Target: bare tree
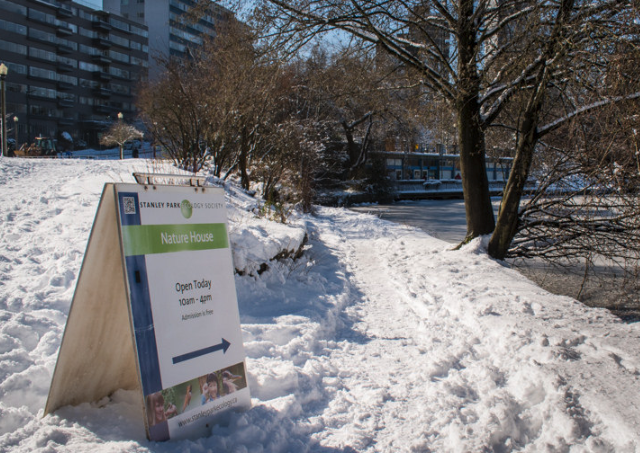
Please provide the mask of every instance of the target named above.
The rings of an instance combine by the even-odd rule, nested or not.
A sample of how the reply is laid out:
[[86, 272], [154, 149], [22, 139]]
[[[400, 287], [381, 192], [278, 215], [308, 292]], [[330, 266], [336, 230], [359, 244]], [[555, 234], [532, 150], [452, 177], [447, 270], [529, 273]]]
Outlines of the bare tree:
[[[569, 123], [578, 124], [587, 128], [593, 115], [619, 103], [636, 102], [640, 95], [640, 80], [634, 73], [615, 64], [616, 55], [623, 47], [625, 55], [630, 50], [628, 57], [637, 53], [629, 38], [637, 33], [637, 11], [623, 2], [599, 2], [583, 4], [573, 0], [563, 0], [544, 24], [549, 29], [533, 45], [532, 53], [542, 62], [524, 83], [521, 92], [522, 102], [515, 126], [517, 137], [513, 166], [504, 194], [496, 227], [489, 244], [489, 255], [500, 259], [505, 257], [518, 228], [520, 206], [523, 189], [529, 174], [537, 146], [543, 138], [551, 135]], [[579, 155], [585, 152], [587, 143], [582, 140], [583, 148], [572, 147], [575, 162], [583, 159]], [[621, 130], [617, 125], [612, 124], [615, 131]], [[622, 84], [613, 81], [624, 80]], [[609, 146], [601, 141], [600, 145]]]
[[119, 147], [119, 152], [120, 160], [124, 158], [123, 146], [127, 141], [139, 139], [140, 140], [143, 138], [144, 134], [133, 126], [125, 123], [121, 120], [119, 120], [113, 124], [105, 134], [100, 137], [100, 144], [107, 146], [111, 146], [117, 144]]
[[[635, 12], [629, 3], [612, 0], [596, 2], [573, 0], [531, 2], [527, 0], [461, 0], [451, 1], [429, 0], [376, 2], [368, 0], [339, 1], [329, 0], [303, 0], [293, 1], [269, 0], [261, 13], [271, 21], [269, 31], [276, 34], [284, 44], [295, 45], [307, 42], [311, 36], [331, 30], [338, 30], [360, 40], [372, 43], [378, 51], [391, 56], [419, 73], [423, 86], [439, 94], [455, 110], [467, 220], [467, 238], [493, 233], [495, 224], [489, 194], [485, 168], [486, 132], [514, 101], [520, 105], [518, 121], [510, 125], [516, 133], [515, 156], [513, 168], [488, 253], [495, 257], [503, 258], [516, 230], [519, 203], [529, 172], [535, 147], [541, 137], [556, 129], [570, 118], [598, 107], [599, 102], [591, 103], [584, 96], [564, 97], [564, 114], [549, 123], [542, 122], [554, 85], [563, 85], [568, 78], [586, 80], [591, 71], [602, 64], [602, 59], [588, 57], [595, 51], [598, 56], [602, 33], [622, 39], [628, 27], [636, 27], [637, 21], [629, 20]], [[618, 99], [628, 99], [631, 94], [624, 94]]]
[[[576, 282], [574, 286], [569, 283], [566, 289], [576, 298], [588, 297], [596, 286], [608, 289], [597, 296], [602, 301], [616, 306], [627, 301], [637, 303], [640, 256], [640, 203], [638, 199], [638, 186], [640, 182], [640, 166], [637, 131], [640, 126], [636, 105], [628, 103], [612, 103], [593, 114], [578, 118], [566, 124], [554, 134], [550, 134], [537, 147], [532, 168], [532, 175], [539, 183], [535, 193], [521, 203], [517, 232], [506, 254], [506, 258], [520, 258], [541, 260], [554, 267], [559, 267]], [[632, 52], [626, 56], [633, 60]]]
[[242, 186], [249, 188], [249, 174], [247, 164], [259, 138], [260, 116], [269, 100], [269, 88], [272, 78], [267, 72], [254, 47], [253, 37], [247, 27], [233, 20], [218, 29], [218, 34], [215, 38], [205, 40], [201, 47], [190, 50], [189, 58], [171, 58], [161, 61], [167, 71], [160, 80], [149, 83], [143, 91], [140, 104], [146, 123], [158, 142], [164, 145], [179, 166], [197, 172], [206, 164], [211, 165], [216, 176], [221, 176], [223, 169], [237, 171], [241, 174]]
[[175, 60], [171, 59], [163, 61], [166, 71], [159, 80], [151, 82], [140, 91], [139, 104], [144, 122], [156, 141], [164, 147], [177, 165], [182, 168], [195, 172], [199, 171], [208, 159], [208, 151], [203, 141], [205, 129], [208, 125], [206, 100], [201, 95], [200, 91], [201, 81], [196, 75], [191, 61]]
[[165, 77], [159, 81], [149, 84], [142, 97], [142, 107], [146, 122], [158, 141], [164, 144], [178, 164], [193, 171], [199, 171], [205, 164], [211, 167], [215, 175], [225, 179], [236, 173], [243, 188], [250, 189], [253, 182], [262, 182], [262, 193], [265, 198], [273, 197], [276, 187], [286, 174], [290, 174], [304, 148], [300, 145], [309, 141], [309, 132], [304, 122], [306, 118], [296, 86], [295, 65], [288, 65], [270, 55], [269, 50], [258, 46], [250, 29], [234, 21], [218, 28], [218, 35], [198, 49], [192, 51], [189, 60], [168, 60], [164, 62], [167, 70]]
[[[482, 109], [487, 101], [486, 94], [491, 90], [488, 72], [494, 68], [491, 59], [495, 57], [497, 47], [489, 46], [502, 30], [519, 18], [525, 17], [526, 10], [498, 21], [498, 14], [489, 1], [461, 0], [449, 3], [436, 1], [376, 2], [364, 0], [345, 2], [326, 0], [303, 0], [290, 2], [272, 0], [268, 3], [276, 6], [275, 10], [264, 9], [263, 15], [272, 19], [284, 41], [290, 43], [304, 42], [309, 35], [331, 30], [339, 30], [374, 45], [377, 51], [391, 56], [419, 73], [423, 86], [439, 93], [455, 109], [458, 125], [458, 141], [461, 151], [461, 166], [469, 237], [491, 233], [495, 225], [489, 194], [489, 187], [485, 169], [485, 152], [484, 131], [492, 113], [483, 114]], [[450, 38], [455, 41], [454, 52], [447, 44]], [[494, 108], [499, 110], [501, 106], [499, 102]], [[513, 0], [501, 3], [514, 4]]]
[[300, 89], [300, 98], [304, 100], [311, 115], [324, 125], [327, 135], [325, 164], [334, 163], [326, 168], [327, 183], [333, 183], [332, 179], [348, 180], [362, 178], [370, 149], [379, 149], [390, 143], [407, 146], [418, 141], [422, 125], [418, 118], [420, 112], [421, 90], [406, 69], [399, 66], [397, 62], [381, 57], [369, 46], [355, 46], [331, 53], [316, 45], [308, 57], [299, 64], [300, 81], [297, 85]]

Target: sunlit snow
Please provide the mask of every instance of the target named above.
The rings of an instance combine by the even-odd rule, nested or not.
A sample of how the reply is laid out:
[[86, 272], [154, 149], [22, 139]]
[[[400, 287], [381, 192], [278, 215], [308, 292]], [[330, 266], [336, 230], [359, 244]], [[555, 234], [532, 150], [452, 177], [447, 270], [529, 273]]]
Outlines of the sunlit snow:
[[[3, 159], [0, 167], [0, 451], [31, 452], [400, 452], [561, 451], [584, 452], [640, 452], [640, 323], [624, 324], [605, 310], [589, 308], [572, 299], [547, 293], [516, 272], [486, 256], [480, 238], [459, 251], [421, 231], [343, 209], [319, 208], [313, 217], [293, 213], [285, 226], [255, 217], [256, 200], [232, 185], [226, 187], [230, 235], [236, 267], [244, 274], [235, 276], [252, 400], [251, 410], [233, 415], [226, 426], [214, 426], [208, 438], [155, 444], [146, 440], [139, 396], [134, 390], [122, 390], [100, 401], [60, 409], [52, 415], [42, 416], [66, 320], [102, 188], [105, 182], [133, 182], [132, 171], [160, 170], [141, 160], [114, 161]], [[284, 249], [298, 249], [307, 235], [303, 257], [298, 260], [268, 261]]]

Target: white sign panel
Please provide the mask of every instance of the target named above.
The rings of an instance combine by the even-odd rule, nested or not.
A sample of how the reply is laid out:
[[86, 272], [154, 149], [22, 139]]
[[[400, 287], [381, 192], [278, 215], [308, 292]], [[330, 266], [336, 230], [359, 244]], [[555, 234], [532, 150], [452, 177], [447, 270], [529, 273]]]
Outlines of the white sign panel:
[[224, 193], [221, 189], [160, 186], [155, 187], [119, 184], [116, 189], [125, 265], [131, 308], [131, 314], [142, 390], [145, 401], [149, 439], [156, 441], [206, 435], [212, 424], [225, 412], [250, 407], [250, 396], [246, 376], [232, 260], [227, 231]]

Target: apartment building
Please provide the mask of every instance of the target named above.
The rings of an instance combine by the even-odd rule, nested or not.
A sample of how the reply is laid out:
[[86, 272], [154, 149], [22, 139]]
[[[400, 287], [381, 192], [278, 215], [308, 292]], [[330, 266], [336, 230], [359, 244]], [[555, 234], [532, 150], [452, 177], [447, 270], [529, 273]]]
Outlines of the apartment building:
[[32, 143], [37, 135], [56, 138], [62, 147], [71, 146], [64, 138], [71, 136], [77, 143], [80, 139], [93, 146], [97, 145], [101, 134], [121, 112], [126, 119], [136, 117], [135, 98], [137, 84], [147, 77], [149, 58], [149, 29], [145, 24], [125, 18], [115, 12], [118, 0], [106, 0], [104, 9], [91, 7], [89, 3], [63, 0], [0, 0], [0, 62], [5, 63], [9, 71], [6, 77], [6, 106], [9, 128], [15, 128], [8, 138], [17, 138], [18, 144]]
[[162, 67], [156, 61], [156, 57], [166, 58], [170, 56], [179, 57], [187, 57], [189, 47], [202, 45], [204, 36], [216, 37], [216, 29], [219, 24], [230, 21], [234, 17], [233, 12], [212, 1], [208, 4], [195, 0], [120, 0], [120, 12], [125, 18], [148, 25], [149, 34], [149, 48], [150, 52], [149, 67], [149, 76], [152, 80], [162, 72]]

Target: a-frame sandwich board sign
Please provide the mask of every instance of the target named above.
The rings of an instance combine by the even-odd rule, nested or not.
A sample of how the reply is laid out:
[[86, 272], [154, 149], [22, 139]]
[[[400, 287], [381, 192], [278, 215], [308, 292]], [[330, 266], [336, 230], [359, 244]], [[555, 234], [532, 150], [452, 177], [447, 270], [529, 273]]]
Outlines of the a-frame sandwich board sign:
[[89, 240], [68, 318], [45, 410], [45, 415], [63, 406], [96, 401], [120, 389], [139, 389], [144, 411], [144, 423], [149, 440], [162, 440], [201, 437], [208, 434], [210, 427], [230, 411], [248, 408], [250, 404], [232, 263], [227, 231], [224, 191], [215, 188], [124, 184], [107, 184], [104, 189]]

